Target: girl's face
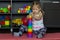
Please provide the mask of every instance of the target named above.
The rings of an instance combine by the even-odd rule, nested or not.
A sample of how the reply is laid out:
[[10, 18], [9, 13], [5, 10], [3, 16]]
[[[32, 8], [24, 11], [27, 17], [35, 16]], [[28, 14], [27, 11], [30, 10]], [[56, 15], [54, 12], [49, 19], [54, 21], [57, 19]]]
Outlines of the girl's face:
[[39, 6], [35, 5], [32, 7], [32, 12], [34, 13], [38, 13], [40, 10], [41, 9], [37, 7]]

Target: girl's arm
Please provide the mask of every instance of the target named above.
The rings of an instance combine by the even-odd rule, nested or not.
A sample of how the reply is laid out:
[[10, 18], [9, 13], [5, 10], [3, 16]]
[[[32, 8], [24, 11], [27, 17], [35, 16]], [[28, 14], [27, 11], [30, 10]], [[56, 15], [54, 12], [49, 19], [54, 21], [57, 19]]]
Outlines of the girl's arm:
[[40, 20], [43, 16], [41, 12], [37, 13], [39, 14], [36, 14], [33, 16], [35, 20]]
[[40, 14], [40, 20], [43, 16], [42, 12], [41, 11]]
[[32, 16], [32, 11], [28, 16], [27, 14], [27, 18], [30, 16]]

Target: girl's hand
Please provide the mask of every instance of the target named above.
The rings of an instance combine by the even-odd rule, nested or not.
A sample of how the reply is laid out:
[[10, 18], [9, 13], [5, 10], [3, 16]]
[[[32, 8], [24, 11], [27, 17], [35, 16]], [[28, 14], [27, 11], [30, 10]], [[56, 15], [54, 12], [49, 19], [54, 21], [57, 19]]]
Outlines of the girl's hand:
[[28, 17], [33, 15], [32, 14], [31, 12], [28, 16], [27, 14], [27, 18], [30, 18]]
[[34, 14], [34, 16], [33, 16], [35, 20], [40, 20], [43, 16], [41, 12], [38, 14]]
[[30, 15], [27, 15], [27, 20], [29, 16]]

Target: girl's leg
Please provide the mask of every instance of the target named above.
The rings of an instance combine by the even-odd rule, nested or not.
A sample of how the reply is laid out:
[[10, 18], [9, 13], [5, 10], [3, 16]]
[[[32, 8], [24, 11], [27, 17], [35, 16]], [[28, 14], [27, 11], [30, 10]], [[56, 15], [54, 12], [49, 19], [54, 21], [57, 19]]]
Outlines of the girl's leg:
[[46, 33], [46, 28], [42, 28], [41, 30], [40, 28], [38, 35], [37, 36], [38, 38], [42, 38]]
[[23, 25], [21, 25], [19, 30], [19, 34], [20, 36], [23, 35], [23, 34], [26, 30], [27, 33], [27, 27]]
[[33, 33], [36, 35], [38, 35], [39, 32], [37, 30], [33, 30]]
[[24, 26], [22, 24], [19, 29], [19, 35], [22, 36], [24, 31]]
[[26, 25], [24, 29], [26, 33], [28, 30]]
[[39, 31], [37, 30], [33, 30], [33, 34], [35, 34], [36, 38], [39, 33]]

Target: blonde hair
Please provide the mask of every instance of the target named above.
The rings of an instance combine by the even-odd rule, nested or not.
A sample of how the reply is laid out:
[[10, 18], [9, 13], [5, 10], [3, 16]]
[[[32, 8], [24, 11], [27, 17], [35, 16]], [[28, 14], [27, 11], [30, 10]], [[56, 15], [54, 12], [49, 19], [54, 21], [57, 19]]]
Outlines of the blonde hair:
[[34, 1], [32, 4], [31, 8], [33, 8], [34, 4], [35, 6], [36, 4], [44, 16], [44, 11], [42, 10], [41, 5], [39, 1]]

